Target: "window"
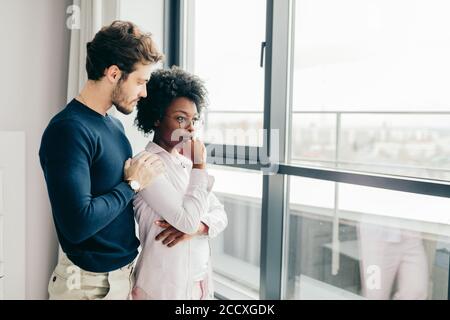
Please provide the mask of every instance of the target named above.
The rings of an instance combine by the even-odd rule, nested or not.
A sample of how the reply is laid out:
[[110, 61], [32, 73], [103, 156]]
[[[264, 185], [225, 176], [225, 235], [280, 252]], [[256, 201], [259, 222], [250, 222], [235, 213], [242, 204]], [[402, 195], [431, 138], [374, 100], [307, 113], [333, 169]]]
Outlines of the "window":
[[[194, 0], [183, 2], [187, 7], [186, 28], [188, 32], [187, 36], [185, 60], [187, 69], [204, 79], [209, 93], [210, 106], [206, 112], [205, 131], [205, 142], [217, 144], [241, 144], [257, 146], [262, 146], [262, 140], [258, 134], [263, 128], [264, 86], [264, 70], [260, 65], [261, 44], [265, 38], [265, 15], [266, 5], [264, 1], [256, 0], [241, 1], [237, 0], [224, 1], [220, 0]], [[242, 142], [238, 140], [242, 133], [249, 131], [253, 132], [255, 139], [248, 139]]]
[[[205, 124], [202, 135], [206, 143], [217, 145], [244, 146], [258, 147], [263, 145], [264, 69], [260, 66], [261, 46], [265, 39], [266, 2], [258, 0], [241, 1], [201, 0], [183, 1], [184, 23], [182, 42], [186, 45], [182, 48], [184, 67], [204, 80], [209, 94], [209, 105], [205, 113]], [[229, 222], [227, 229], [213, 243], [213, 262], [216, 296], [234, 299], [259, 299], [260, 283], [260, 252], [262, 179], [261, 172], [250, 172], [244, 169], [232, 169], [221, 166], [212, 166], [209, 170], [215, 177], [214, 191], [225, 206]], [[227, 149], [224, 156], [232, 156]]]
[[293, 72], [292, 136], [291, 143], [293, 164], [312, 160], [321, 165], [371, 172], [399, 174], [409, 176], [448, 180], [450, 131], [448, 126], [450, 99], [448, 92], [450, 84], [450, 41], [450, 23], [444, 13], [450, 9], [450, 4], [444, 1], [419, 1], [397, 0], [393, 1], [347, 0], [338, 1], [326, 0], [295, 0], [295, 48]]
[[[448, 128], [450, 97], [447, 93], [450, 82], [450, 62], [445, 56], [450, 50], [448, 21], [442, 13], [450, 8], [444, 1], [369, 1], [293, 0], [291, 9], [293, 17], [292, 100], [290, 119], [289, 163], [341, 171], [389, 174], [405, 177], [444, 180], [449, 180], [448, 140], [450, 135]], [[290, 176], [288, 209], [284, 231], [287, 241], [283, 271], [284, 299], [447, 299], [449, 278], [448, 231], [450, 221], [446, 216], [449, 199], [445, 198], [344, 183]]]
[[224, 204], [228, 219], [228, 225], [224, 232], [212, 241], [213, 262], [217, 291], [220, 295], [221, 292], [229, 298], [254, 299], [259, 297], [260, 261], [261, 202], [262, 180], [261, 173], [244, 170], [239, 170], [216, 166], [211, 166], [208, 170], [215, 178], [214, 192], [220, 201]]
[[293, 299], [447, 299], [450, 238], [450, 220], [448, 213], [450, 199], [353, 185], [292, 176], [290, 183], [290, 194], [288, 223], [287, 274], [285, 298]]
[[[269, 150], [274, 171], [264, 171], [261, 158], [257, 157], [256, 166], [236, 163], [243, 155], [220, 153], [209, 161], [226, 160], [210, 169], [216, 177], [216, 189], [229, 212], [230, 225], [213, 246], [216, 281], [220, 284], [219, 297], [234, 299], [236, 287], [245, 288], [248, 297], [267, 299], [396, 299], [411, 295], [415, 298], [444, 299], [448, 298], [450, 221], [444, 214], [450, 203], [449, 95], [450, 81], [450, 23], [445, 14], [450, 8], [446, 1], [295, 0], [235, 1], [188, 0], [181, 4], [180, 64], [205, 80], [210, 93], [210, 107], [206, 115], [205, 140], [215, 145], [250, 146], [249, 150]], [[244, 130], [250, 129], [276, 130], [278, 135], [270, 138], [259, 133], [256, 139], [249, 139]], [[396, 262], [397, 272], [390, 272], [380, 259], [381, 254]], [[229, 251], [233, 236], [245, 244], [237, 251]], [[380, 272], [389, 275], [389, 282], [378, 283]], [[260, 68], [262, 43], [264, 43], [264, 68]], [[251, 249], [253, 259], [237, 252]], [[225, 131], [237, 130], [240, 140]], [[378, 286], [384, 288], [375, 295], [372, 289]], [[251, 270], [260, 277], [244, 276]], [[255, 160], [250, 154], [244, 154], [244, 160]], [[415, 274], [415, 286], [411, 285], [411, 273]], [[249, 222], [249, 216], [257, 217], [261, 220]]]

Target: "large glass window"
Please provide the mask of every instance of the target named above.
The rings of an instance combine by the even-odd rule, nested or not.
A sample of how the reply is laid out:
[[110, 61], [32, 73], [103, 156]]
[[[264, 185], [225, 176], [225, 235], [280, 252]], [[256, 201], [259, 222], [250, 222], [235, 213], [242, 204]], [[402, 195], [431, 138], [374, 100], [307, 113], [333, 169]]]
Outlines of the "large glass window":
[[[450, 52], [450, 23], [443, 13], [450, 9], [450, 4], [444, 1], [303, 0], [294, 0], [294, 43], [290, 153], [289, 163], [300, 165], [317, 165], [334, 169], [344, 169], [430, 179], [449, 180], [449, 142], [450, 96], [446, 88], [450, 87], [450, 61], [446, 57]], [[287, 215], [283, 297], [290, 299], [447, 299], [449, 265], [450, 223], [447, 213], [450, 200], [445, 198], [290, 176], [289, 203]]]
[[450, 219], [448, 215], [450, 199], [325, 181], [307, 178], [291, 177], [290, 187], [288, 235], [286, 286], [284, 296], [288, 299], [447, 299], [450, 238]]
[[214, 192], [225, 207], [228, 219], [228, 225], [224, 232], [212, 241], [212, 256], [217, 292], [229, 298], [235, 298], [246, 299], [259, 297], [260, 264], [261, 210], [262, 178], [261, 173], [244, 170], [239, 170], [216, 166], [211, 166], [207, 171], [215, 177]]
[[[199, 135], [208, 143], [233, 145], [262, 146], [263, 113], [264, 107], [264, 70], [260, 65], [261, 43], [265, 41], [266, 7], [265, 1], [255, 0], [244, 1], [232, 0], [228, 1], [216, 0], [191, 0], [183, 2], [184, 13], [182, 63], [184, 67], [204, 80], [208, 92], [209, 106], [204, 115], [205, 125]], [[241, 169], [233, 169], [223, 166], [211, 166], [208, 170], [215, 178], [214, 192], [225, 206], [229, 223], [227, 228], [212, 244], [213, 265], [216, 293], [219, 297], [247, 299], [258, 299], [260, 287], [260, 269], [262, 176], [260, 172]]]
[[[234, 0], [227, 1], [217, 0], [190, 0], [185, 2], [189, 14], [186, 21], [186, 27], [189, 32], [186, 38], [190, 41], [186, 43], [186, 67], [205, 80], [209, 95], [210, 105], [206, 113], [205, 131], [204, 136], [207, 142], [219, 144], [238, 144], [235, 137], [243, 135], [238, 130], [256, 132], [263, 129], [264, 88], [264, 70], [260, 65], [261, 43], [265, 40], [266, 2], [259, 0], [248, 0], [244, 1]], [[262, 139], [247, 139], [246, 145], [262, 145]]]
[[450, 113], [429, 113], [425, 112], [409, 113], [331, 112], [294, 112], [292, 119], [294, 126], [292, 132], [292, 155], [291, 160], [295, 163], [310, 163], [317, 165], [370, 172], [385, 173], [408, 176], [446, 180], [450, 180], [450, 150], [447, 146], [450, 141], [450, 132], [448, 124], [450, 120]]
[[297, 163], [313, 160], [319, 165], [336, 166], [365, 171], [389, 173], [449, 180], [448, 169], [450, 165], [449, 148], [450, 130], [448, 124], [450, 108], [450, 59], [450, 21], [444, 13], [450, 11], [450, 5], [447, 1], [409, 0], [378, 1], [363, 0], [295, 0], [295, 48], [293, 73], [292, 162]]
[[[446, 299], [448, 294], [450, 234], [450, 220], [445, 216], [450, 200], [444, 196], [450, 180], [450, 90], [450, 21], [446, 17], [450, 4], [442, 0], [279, 0], [259, 1], [183, 0], [182, 66], [204, 79], [210, 94], [210, 107], [206, 113], [203, 137], [208, 143], [264, 147], [261, 133], [253, 134], [264, 125], [280, 132], [279, 139], [270, 137], [270, 148], [278, 143], [279, 158], [272, 154], [280, 171], [263, 179], [261, 170], [231, 169], [228, 162], [208, 169], [217, 178], [214, 190], [225, 205], [230, 225], [213, 243], [213, 261], [218, 294], [226, 298], [315, 299]], [[421, 194], [424, 188], [411, 182], [418, 181], [432, 187], [434, 196]], [[267, 44], [264, 68], [260, 67], [262, 41]], [[233, 155], [221, 154], [225, 160], [236, 160]]]

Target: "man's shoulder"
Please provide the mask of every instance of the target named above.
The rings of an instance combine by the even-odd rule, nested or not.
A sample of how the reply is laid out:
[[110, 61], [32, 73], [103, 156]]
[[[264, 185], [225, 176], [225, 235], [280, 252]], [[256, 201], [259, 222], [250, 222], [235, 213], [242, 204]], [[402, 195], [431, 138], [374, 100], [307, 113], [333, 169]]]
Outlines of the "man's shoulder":
[[85, 113], [78, 109], [73, 99], [59, 112], [50, 120], [48, 125], [45, 131], [52, 130], [57, 130], [55, 131], [65, 130], [84, 131], [95, 135], [95, 126], [90, 124], [90, 117], [87, 117]]
[[70, 114], [69, 114], [64, 110], [53, 117], [44, 131], [42, 136], [40, 150], [39, 152], [40, 156], [63, 150], [68, 151], [72, 150], [80, 146], [88, 146], [90, 151], [94, 145], [97, 139], [96, 133], [84, 124], [82, 120]]
[[81, 131], [90, 131], [88, 127], [83, 123], [82, 119], [81, 119], [75, 115], [65, 113], [63, 110], [52, 118], [49, 123], [45, 131], [72, 131], [76, 132]]
[[97, 135], [95, 131], [80, 117], [75, 113], [70, 111], [66, 108], [61, 111], [52, 118], [44, 131], [41, 141], [58, 139], [59, 140], [63, 139], [68, 142], [74, 140], [90, 140], [95, 139]]
[[61, 109], [58, 113], [54, 115], [49, 124], [62, 120], [75, 120], [80, 119], [82, 115], [79, 111], [78, 113], [74, 101], [71, 101]]

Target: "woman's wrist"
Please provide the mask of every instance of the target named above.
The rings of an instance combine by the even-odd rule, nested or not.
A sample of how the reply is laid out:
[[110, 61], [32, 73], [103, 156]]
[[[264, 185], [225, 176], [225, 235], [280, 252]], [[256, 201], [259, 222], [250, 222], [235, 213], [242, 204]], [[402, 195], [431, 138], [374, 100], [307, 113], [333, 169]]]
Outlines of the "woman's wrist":
[[199, 164], [193, 164], [193, 169], [205, 169], [205, 164], [203, 163]]

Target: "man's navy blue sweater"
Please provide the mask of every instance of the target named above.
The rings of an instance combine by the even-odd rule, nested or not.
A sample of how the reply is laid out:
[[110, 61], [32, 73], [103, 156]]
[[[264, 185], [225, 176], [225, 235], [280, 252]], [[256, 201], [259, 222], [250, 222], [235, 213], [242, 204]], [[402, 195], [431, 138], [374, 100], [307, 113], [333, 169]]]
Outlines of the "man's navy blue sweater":
[[104, 116], [96, 112], [74, 99], [59, 113], [51, 120], [43, 135], [39, 155], [47, 186], [57, 233], [62, 249], [73, 263], [85, 270], [93, 272], [108, 272], [124, 266], [134, 260], [138, 253], [139, 241], [136, 237], [132, 200], [134, 193], [127, 183], [123, 181], [123, 170], [125, 161], [132, 156], [132, 150], [120, 121], [108, 115]]

